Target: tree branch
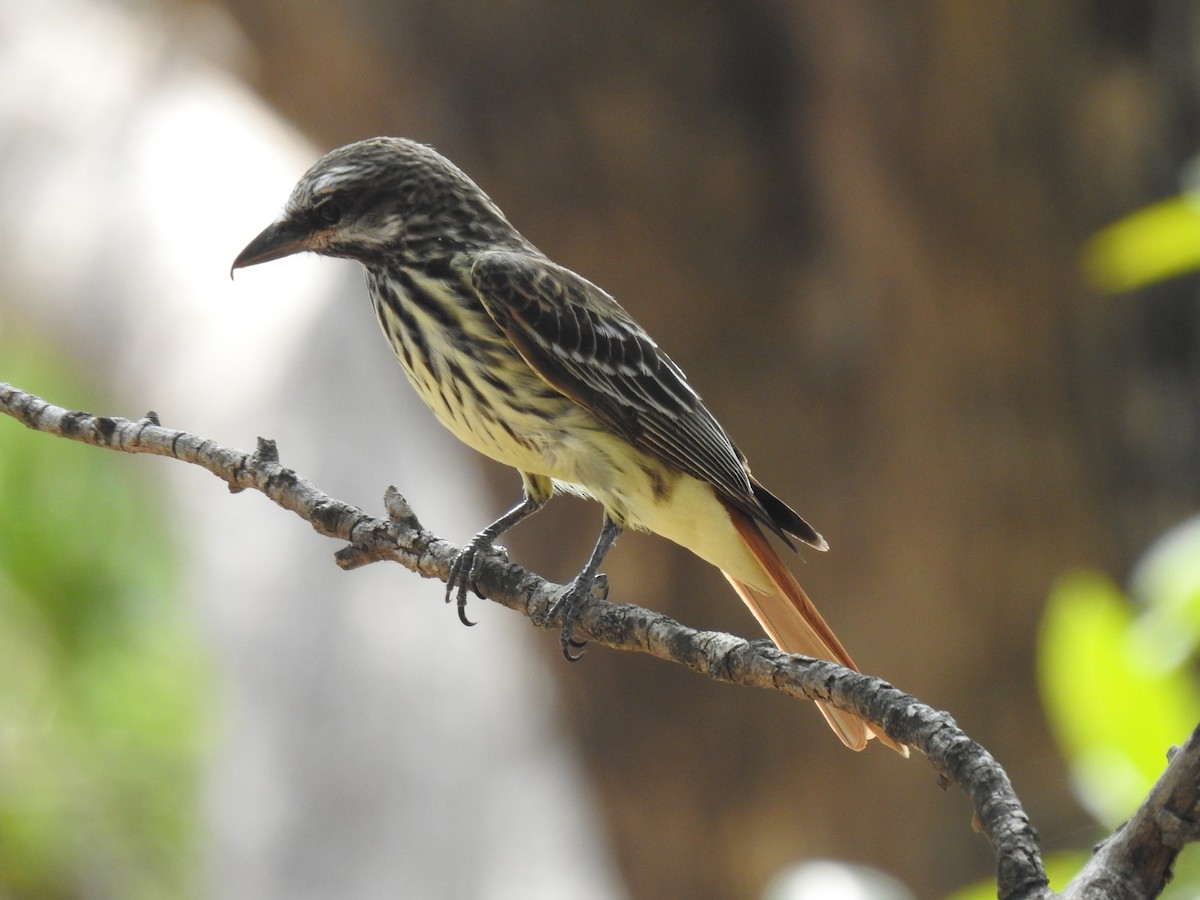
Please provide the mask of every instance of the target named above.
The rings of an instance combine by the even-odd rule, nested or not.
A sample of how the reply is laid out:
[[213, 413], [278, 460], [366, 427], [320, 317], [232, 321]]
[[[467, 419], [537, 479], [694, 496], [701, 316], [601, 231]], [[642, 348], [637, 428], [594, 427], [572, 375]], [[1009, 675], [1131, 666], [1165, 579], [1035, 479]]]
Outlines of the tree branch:
[[1063, 900], [1145, 900], [1158, 896], [1170, 880], [1175, 859], [1186, 844], [1200, 840], [1200, 729], [1199, 725], [1182, 749], [1173, 748], [1165, 771], [1135, 814], [1096, 848], [1093, 856], [1062, 894]]
[[[924, 752], [944, 783], [957, 785], [972, 799], [976, 825], [993, 841], [998, 857], [998, 895], [1002, 900], [1055, 897], [1048, 889], [1036, 834], [1003, 769], [985, 749], [962, 732], [947, 713], [933, 709], [878, 678], [849, 670], [832, 662], [781, 653], [765, 640], [751, 642], [727, 634], [693, 630], [646, 608], [595, 601], [580, 619], [578, 632], [592, 641], [615, 649], [642, 652], [678, 664], [719, 681], [776, 690], [796, 698], [825, 701], [880, 726], [894, 740]], [[253, 488], [308, 522], [318, 533], [347, 542], [334, 556], [346, 570], [380, 560], [393, 560], [424, 577], [445, 580], [458, 548], [427, 531], [394, 487], [385, 493], [386, 520], [330, 497], [278, 461], [274, 443], [260, 438], [255, 453], [227, 448], [194, 435], [161, 426], [155, 413], [136, 421], [65, 410], [0, 381], [0, 410], [34, 430], [117, 451], [172, 457], [204, 468], [225, 481], [234, 492]], [[1195, 734], [1137, 815], [1102, 847], [1085, 871], [1105, 875], [1134, 869], [1145, 878], [1124, 880], [1139, 891], [1103, 896], [1148, 897], [1150, 884], [1161, 883], [1181, 845], [1197, 838], [1196, 806], [1200, 767], [1200, 741]], [[545, 621], [559, 587], [511, 563], [497, 552], [486, 559], [479, 572], [479, 588], [488, 598], [549, 627], [560, 623]], [[1142, 867], [1148, 843], [1165, 851], [1155, 855], [1157, 876]], [[1065, 897], [1094, 897], [1081, 885], [1080, 890]]]

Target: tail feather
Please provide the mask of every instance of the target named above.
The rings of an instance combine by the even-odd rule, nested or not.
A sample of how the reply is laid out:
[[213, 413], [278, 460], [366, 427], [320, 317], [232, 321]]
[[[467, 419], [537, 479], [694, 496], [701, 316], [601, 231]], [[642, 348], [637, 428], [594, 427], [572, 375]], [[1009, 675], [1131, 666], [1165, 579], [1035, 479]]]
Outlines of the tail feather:
[[[748, 584], [726, 571], [725, 575], [772, 641], [783, 651], [835, 661], [848, 668], [859, 671], [850, 656], [756, 523], [739, 511], [730, 509], [730, 518], [747, 548], [766, 574], [773, 590], [765, 591]], [[869, 739], [874, 738], [904, 756], [908, 755], [907, 748], [894, 742], [880, 730], [859, 717], [818, 701], [817, 705], [832, 729], [846, 746], [857, 751], [865, 748]]]

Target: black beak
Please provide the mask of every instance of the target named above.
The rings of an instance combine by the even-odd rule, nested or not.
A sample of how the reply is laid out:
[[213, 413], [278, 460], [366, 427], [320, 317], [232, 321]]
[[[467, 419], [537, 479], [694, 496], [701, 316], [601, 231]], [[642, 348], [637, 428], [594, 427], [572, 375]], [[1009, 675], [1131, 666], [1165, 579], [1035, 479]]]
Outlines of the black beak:
[[281, 219], [267, 227], [245, 247], [233, 262], [230, 273], [231, 278], [234, 270], [282, 258], [311, 248], [312, 233], [297, 227], [286, 219]]

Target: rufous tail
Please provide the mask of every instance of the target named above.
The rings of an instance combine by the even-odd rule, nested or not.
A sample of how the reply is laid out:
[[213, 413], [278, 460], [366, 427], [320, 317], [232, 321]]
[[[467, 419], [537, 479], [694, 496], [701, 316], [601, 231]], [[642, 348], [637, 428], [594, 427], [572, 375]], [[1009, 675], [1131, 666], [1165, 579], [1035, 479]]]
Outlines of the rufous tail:
[[[723, 572], [772, 641], [783, 651], [832, 660], [858, 672], [857, 667], [843, 646], [756, 523], [738, 511], [730, 509], [730, 518], [746, 546], [765, 572], [774, 590], [763, 591], [741, 581], [728, 572]], [[817, 705], [834, 732], [847, 747], [857, 751], [864, 749], [869, 739], [874, 738], [904, 756], [908, 756], [907, 748], [895, 742], [875, 726], [852, 714], [818, 701]]]

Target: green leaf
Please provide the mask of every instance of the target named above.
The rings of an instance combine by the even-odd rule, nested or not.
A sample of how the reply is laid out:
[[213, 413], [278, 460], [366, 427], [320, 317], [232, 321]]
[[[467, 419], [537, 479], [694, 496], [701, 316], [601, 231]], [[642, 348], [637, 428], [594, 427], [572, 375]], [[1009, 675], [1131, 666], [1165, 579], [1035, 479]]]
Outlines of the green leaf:
[[1189, 193], [1164, 200], [1139, 210], [1100, 231], [1085, 246], [1082, 266], [1091, 284], [1104, 292], [1117, 292], [1135, 289], [1200, 268], [1200, 197]]
[[[197, 793], [205, 743], [207, 669], [193, 625], [176, 598], [169, 524], [160, 487], [142, 461], [32, 432], [5, 417], [0, 422], [0, 772], [0, 897], [72, 897], [90, 894], [136, 898], [186, 897], [193, 893], [193, 864], [197, 835]], [[91, 395], [85, 380], [74, 376], [70, 365], [32, 335], [7, 327], [0, 343], [1, 378], [78, 408], [111, 405]]]
[[1200, 693], [1186, 671], [1161, 666], [1155, 645], [1139, 638], [1131, 605], [1108, 579], [1096, 572], [1082, 571], [1063, 576], [1052, 591], [1039, 634], [1039, 683], [1051, 726], [1071, 765], [1074, 785], [1081, 802], [1102, 822], [1113, 828], [1133, 812], [1165, 767], [1167, 748], [1184, 740], [1200, 718]]

